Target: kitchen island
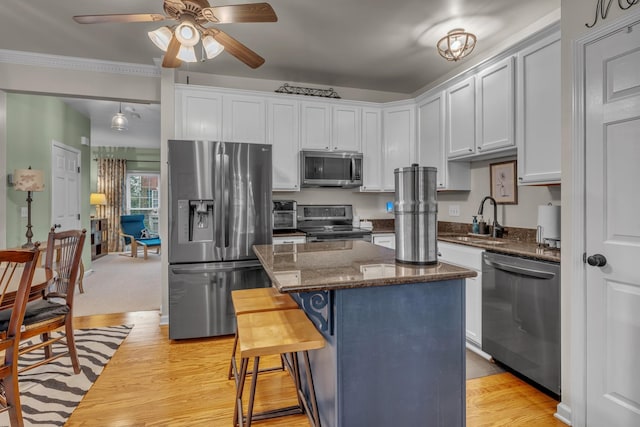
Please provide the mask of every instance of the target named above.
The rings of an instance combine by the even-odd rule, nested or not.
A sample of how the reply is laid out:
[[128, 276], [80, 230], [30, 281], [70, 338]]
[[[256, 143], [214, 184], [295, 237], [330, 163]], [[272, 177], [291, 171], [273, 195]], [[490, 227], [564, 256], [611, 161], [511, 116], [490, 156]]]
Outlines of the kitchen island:
[[323, 349], [311, 352], [310, 356], [322, 427], [365, 426], [439, 426], [448, 427], [465, 425], [465, 363], [464, 278], [476, 276], [474, 271], [444, 263], [422, 266], [395, 262], [395, 251], [363, 241], [333, 241], [317, 243], [254, 246], [254, 250], [276, 289], [283, 293], [290, 293], [323, 335], [327, 343]]

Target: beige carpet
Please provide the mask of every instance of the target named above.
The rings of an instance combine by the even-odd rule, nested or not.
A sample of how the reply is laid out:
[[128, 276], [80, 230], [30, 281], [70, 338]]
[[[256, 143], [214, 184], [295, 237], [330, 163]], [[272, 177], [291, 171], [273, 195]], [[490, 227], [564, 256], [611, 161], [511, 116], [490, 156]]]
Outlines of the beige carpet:
[[161, 301], [161, 265], [160, 254], [150, 253], [147, 260], [120, 255], [116, 253], [111, 253], [92, 262], [91, 272], [84, 277], [84, 293], [76, 292], [74, 300], [74, 316], [128, 312], [159, 309]]

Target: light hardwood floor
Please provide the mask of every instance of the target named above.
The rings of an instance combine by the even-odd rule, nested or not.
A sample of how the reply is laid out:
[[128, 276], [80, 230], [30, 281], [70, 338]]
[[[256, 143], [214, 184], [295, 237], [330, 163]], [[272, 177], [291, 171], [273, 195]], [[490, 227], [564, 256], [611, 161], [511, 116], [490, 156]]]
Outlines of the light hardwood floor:
[[[169, 340], [167, 326], [159, 326], [159, 314], [155, 312], [137, 312], [131, 313], [79, 317], [75, 319], [75, 329], [124, 324], [136, 325], [70, 418], [65, 426], [231, 426], [232, 422], [235, 389], [232, 381], [226, 379], [229, 358], [233, 341], [232, 337], [197, 340], [177, 343]], [[467, 427], [492, 426], [565, 426], [553, 417], [557, 402], [508, 373], [467, 380]], [[296, 401], [290, 378], [281, 372], [262, 375], [258, 385], [256, 411], [265, 410], [264, 401], [270, 405], [285, 406]], [[300, 415], [258, 422], [255, 426], [309, 426], [306, 416]]]

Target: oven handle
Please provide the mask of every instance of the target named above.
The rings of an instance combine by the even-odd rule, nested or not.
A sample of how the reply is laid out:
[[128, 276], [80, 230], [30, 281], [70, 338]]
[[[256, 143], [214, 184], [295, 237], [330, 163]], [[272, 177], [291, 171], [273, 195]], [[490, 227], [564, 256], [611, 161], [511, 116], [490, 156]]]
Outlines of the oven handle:
[[555, 278], [556, 274], [548, 272], [543, 271], [524, 268], [485, 259], [485, 263], [497, 269], [509, 272], [511, 272], [540, 279], [549, 280]]

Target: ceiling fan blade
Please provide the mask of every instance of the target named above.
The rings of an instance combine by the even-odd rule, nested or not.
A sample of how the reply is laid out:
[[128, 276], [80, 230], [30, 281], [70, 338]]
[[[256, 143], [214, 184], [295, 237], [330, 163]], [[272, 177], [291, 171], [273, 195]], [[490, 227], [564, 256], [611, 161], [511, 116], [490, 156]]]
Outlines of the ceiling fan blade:
[[207, 30], [214, 38], [219, 43], [225, 47], [225, 50], [250, 67], [255, 69], [262, 65], [265, 61], [265, 59], [223, 31], [213, 28]]
[[174, 33], [169, 44], [162, 63], [162, 67], [167, 68], [177, 68], [181, 66], [182, 61], [176, 57], [181, 46]]
[[73, 18], [77, 23], [86, 24], [116, 22], [126, 23], [131, 22], [151, 22], [162, 21], [170, 18], [160, 14], [145, 14], [116, 14], [94, 15], [83, 15], [73, 16]]
[[272, 7], [267, 3], [254, 3], [252, 4], [245, 4], [224, 6], [210, 7], [203, 8], [201, 12], [204, 18], [211, 22], [223, 24], [228, 23], [277, 22], [277, 17]]

